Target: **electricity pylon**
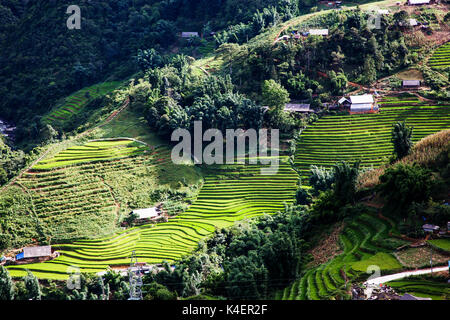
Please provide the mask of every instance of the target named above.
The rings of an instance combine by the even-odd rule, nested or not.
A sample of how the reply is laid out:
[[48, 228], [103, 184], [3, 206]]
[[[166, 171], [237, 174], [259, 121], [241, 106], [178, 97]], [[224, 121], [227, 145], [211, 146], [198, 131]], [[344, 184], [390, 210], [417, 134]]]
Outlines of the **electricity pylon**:
[[142, 278], [143, 272], [142, 268], [138, 263], [137, 257], [135, 251], [133, 251], [132, 254], [131, 258], [130, 267], [128, 271], [129, 275], [130, 292], [130, 296], [128, 300], [141, 300], [143, 299], [142, 294], [142, 287], [143, 283]]

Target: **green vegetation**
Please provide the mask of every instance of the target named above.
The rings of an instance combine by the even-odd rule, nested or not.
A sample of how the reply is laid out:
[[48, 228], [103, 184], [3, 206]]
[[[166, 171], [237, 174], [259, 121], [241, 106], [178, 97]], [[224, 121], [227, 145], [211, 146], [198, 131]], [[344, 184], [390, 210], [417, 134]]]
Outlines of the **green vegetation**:
[[428, 242], [435, 247], [444, 251], [448, 253], [449, 251], [450, 253], [450, 240], [448, 239], [437, 239], [433, 240], [429, 240]]
[[[68, 244], [53, 245], [61, 253], [60, 257], [52, 261], [39, 264], [32, 264], [25, 266], [40, 278], [67, 279], [67, 268], [72, 265], [77, 265], [84, 272], [104, 271], [108, 265], [123, 265], [128, 263], [131, 251], [135, 250], [139, 260], [151, 263], [160, 263], [165, 260], [170, 261], [176, 261], [193, 251], [197, 246], [198, 241], [211, 234], [215, 229], [230, 226], [235, 222], [264, 214], [274, 214], [284, 207], [283, 203], [292, 201], [296, 189], [297, 177], [287, 162], [287, 157], [282, 156], [279, 171], [273, 175], [260, 175], [260, 165], [246, 165], [220, 166], [211, 171], [205, 178], [205, 182], [194, 204], [185, 212], [171, 219], [166, 223], [144, 225], [125, 230], [103, 239], [78, 241]], [[13, 276], [24, 276], [24, 268], [20, 266], [9, 266], [9, 270]], [[99, 171], [95, 168], [91, 168], [95, 172]]]
[[369, 277], [367, 266], [374, 265], [378, 265], [382, 275], [394, 272], [402, 269], [401, 265], [390, 253], [394, 248], [403, 244], [403, 241], [391, 237], [389, 233], [395, 230], [393, 222], [389, 220], [384, 220], [377, 217], [371, 213], [364, 213], [349, 222], [340, 235], [340, 243], [343, 253], [323, 264], [317, 267], [306, 270], [300, 279], [294, 282], [282, 291], [275, 294], [274, 298], [283, 299], [294, 300], [298, 299], [303, 300], [315, 300], [337, 298], [349, 298], [346, 293], [345, 286], [347, 280], [350, 283], [362, 277]]
[[107, 82], [84, 88], [64, 99], [63, 103], [57, 106], [47, 115], [43, 119], [44, 122], [50, 124], [55, 127], [64, 127], [65, 122], [71, 122], [74, 116], [84, 111], [84, 107], [91, 101], [111, 92], [119, 86], [120, 82]]
[[298, 167], [303, 178], [308, 178], [311, 164], [328, 168], [341, 159], [350, 162], [361, 161], [361, 167], [377, 167], [387, 162], [393, 151], [393, 146], [390, 140], [391, 136], [392, 125], [398, 121], [406, 121], [407, 125], [415, 128], [411, 139], [415, 142], [428, 135], [447, 128], [450, 126], [449, 114], [450, 106], [446, 105], [414, 105], [420, 103], [409, 99], [405, 101], [392, 100], [382, 101], [380, 113], [376, 114], [354, 115], [331, 115], [323, 117], [302, 132], [296, 151], [295, 163]]
[[434, 69], [444, 69], [450, 66], [450, 42], [447, 42], [447, 43], [441, 46], [436, 50], [435, 51], [433, 55], [428, 61], [428, 65], [432, 67]]
[[447, 282], [445, 277], [431, 277], [412, 277], [388, 282], [387, 284], [396, 290], [397, 292], [402, 294], [407, 293], [414, 295], [418, 297], [429, 297], [435, 300], [448, 300], [450, 296], [450, 289]]

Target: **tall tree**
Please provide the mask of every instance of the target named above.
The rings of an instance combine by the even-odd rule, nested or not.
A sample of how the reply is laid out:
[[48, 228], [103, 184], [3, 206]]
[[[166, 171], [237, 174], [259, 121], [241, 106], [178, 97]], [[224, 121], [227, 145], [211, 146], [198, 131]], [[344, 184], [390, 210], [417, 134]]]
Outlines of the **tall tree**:
[[27, 298], [30, 300], [41, 300], [41, 290], [39, 282], [37, 278], [29, 271], [28, 272], [27, 276], [25, 276], [24, 281], [27, 292]]
[[344, 161], [342, 161], [334, 166], [334, 193], [337, 198], [344, 204], [353, 203], [355, 199], [356, 189], [356, 184], [359, 172], [359, 167], [360, 163], [356, 162], [352, 167]]
[[398, 159], [402, 158], [409, 154], [410, 151], [413, 144], [411, 138], [413, 131], [413, 127], [407, 127], [405, 122], [399, 122], [394, 125], [392, 132], [392, 136], [391, 140], [394, 146], [394, 151]]
[[263, 103], [267, 105], [271, 108], [280, 109], [284, 108], [285, 104], [289, 102], [289, 94], [287, 90], [283, 86], [272, 79], [264, 81], [262, 88], [262, 97]]
[[0, 266], [0, 300], [13, 300], [14, 298], [14, 284], [9, 273], [7, 269], [2, 266]]

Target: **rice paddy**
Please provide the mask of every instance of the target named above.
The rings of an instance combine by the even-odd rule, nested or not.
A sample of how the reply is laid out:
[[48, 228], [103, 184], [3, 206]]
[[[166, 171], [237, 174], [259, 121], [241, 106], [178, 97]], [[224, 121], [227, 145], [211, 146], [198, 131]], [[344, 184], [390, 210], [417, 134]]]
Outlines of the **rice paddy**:
[[391, 142], [391, 132], [393, 124], [399, 121], [406, 121], [407, 125], [414, 127], [412, 139], [416, 142], [426, 136], [439, 131], [450, 128], [450, 105], [427, 105], [415, 98], [385, 98], [380, 103], [380, 113], [376, 114], [346, 115], [337, 115], [325, 116], [309, 127], [303, 132], [297, 147], [295, 161], [304, 179], [308, 178], [311, 165], [330, 167], [340, 160], [344, 160], [348, 162], [354, 162], [360, 159], [362, 167], [377, 167], [385, 163], [393, 153], [393, 146]]
[[[297, 186], [297, 176], [290, 166], [286, 156], [281, 156], [279, 171], [270, 175], [261, 175], [261, 165], [236, 165], [218, 166], [210, 169], [203, 186], [196, 200], [187, 211], [171, 219], [165, 223], [143, 225], [118, 232], [113, 235], [93, 240], [81, 240], [70, 243], [53, 244], [53, 248], [62, 254], [56, 259], [45, 263], [7, 267], [13, 276], [25, 276], [25, 269], [30, 269], [38, 278], [67, 279], [69, 267], [77, 267], [82, 272], [97, 272], [106, 270], [110, 266], [119, 266], [128, 264], [132, 251], [135, 251], [139, 261], [154, 264], [166, 261], [173, 262], [190, 253], [197, 247], [199, 241], [219, 228], [231, 226], [233, 222], [265, 214], [273, 214], [283, 209], [285, 203], [292, 202]], [[95, 194], [94, 189], [103, 194], [105, 199], [100, 205], [113, 208], [114, 203], [107, 196], [107, 188], [102, 189], [93, 185], [79, 190], [90, 194], [85, 196], [75, 195], [68, 199], [64, 196], [64, 204], [74, 206], [76, 212], [82, 213], [87, 208], [74, 200], [79, 199], [87, 204], [90, 198], [99, 200]], [[61, 179], [48, 177], [44, 181], [58, 181], [55, 186], [49, 186], [38, 194], [42, 202], [49, 196], [45, 192], [61, 192], [61, 196], [66, 191], [77, 187], [63, 184]], [[61, 173], [53, 166], [57, 163], [66, 165], [80, 159], [71, 156], [69, 160], [58, 161], [61, 157], [65, 159], [70, 152], [62, 152], [60, 157], [56, 157], [38, 166], [39, 170], [45, 169], [41, 165], [51, 166], [51, 170], [47, 167], [48, 172], [55, 176]], [[64, 208], [54, 199], [55, 211], [37, 213], [51, 217], [64, 217]], [[93, 174], [99, 169], [88, 161], [78, 165], [87, 166], [83, 176], [89, 176], [88, 168]], [[161, 161], [166, 161], [164, 157], [156, 156]], [[94, 160], [98, 157], [94, 148]], [[117, 159], [117, 165], [124, 165]], [[73, 151], [86, 151], [79, 148]], [[98, 147], [90, 143], [89, 147]]]
[[46, 116], [44, 118], [44, 122], [51, 124], [56, 125], [60, 124], [70, 119], [72, 116], [81, 112], [86, 104], [93, 99], [100, 97], [112, 91], [117, 88], [120, 84], [120, 82], [105, 82], [84, 88], [80, 90], [68, 97], [59, 105]]
[[450, 67], [450, 42], [448, 42], [443, 45], [439, 47], [428, 61], [428, 65], [433, 68], [436, 69], [443, 69], [449, 67]]

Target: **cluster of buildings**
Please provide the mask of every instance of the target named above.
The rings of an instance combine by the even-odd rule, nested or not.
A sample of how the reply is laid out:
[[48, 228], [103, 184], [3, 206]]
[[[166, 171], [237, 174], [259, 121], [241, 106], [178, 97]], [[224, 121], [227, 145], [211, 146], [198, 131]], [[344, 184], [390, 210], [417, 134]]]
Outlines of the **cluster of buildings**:
[[424, 224], [422, 227], [423, 231], [426, 233], [447, 237], [450, 235], [450, 221], [448, 222], [447, 223], [447, 229], [445, 229], [445, 227], [441, 229], [441, 227], [437, 225], [429, 224]]
[[0, 265], [16, 264], [23, 264], [43, 262], [55, 258], [59, 256], [58, 252], [54, 251], [50, 245], [46, 246], [42, 246], [26, 247], [21, 250], [22, 251], [18, 253], [13, 257], [1, 257], [0, 261]]
[[[399, 295], [394, 289], [389, 286], [385, 285], [381, 285], [373, 288], [371, 290], [367, 291], [365, 286], [353, 285], [351, 290], [352, 294], [352, 300], [433, 300], [429, 298], [418, 297], [408, 293], [406, 293], [403, 295]], [[367, 292], [371, 292], [368, 295]]]

